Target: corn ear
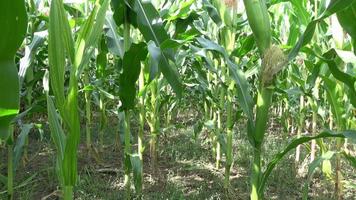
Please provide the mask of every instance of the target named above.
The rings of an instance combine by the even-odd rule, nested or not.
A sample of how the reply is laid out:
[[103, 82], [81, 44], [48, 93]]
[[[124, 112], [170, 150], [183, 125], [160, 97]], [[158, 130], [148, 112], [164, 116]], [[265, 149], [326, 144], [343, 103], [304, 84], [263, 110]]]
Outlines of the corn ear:
[[266, 0], [244, 0], [244, 3], [246, 11], [248, 21], [253, 33], [259, 50], [261, 55], [264, 55], [265, 51], [269, 48], [272, 39], [271, 35], [271, 31], [269, 17], [267, 7], [265, 1]]

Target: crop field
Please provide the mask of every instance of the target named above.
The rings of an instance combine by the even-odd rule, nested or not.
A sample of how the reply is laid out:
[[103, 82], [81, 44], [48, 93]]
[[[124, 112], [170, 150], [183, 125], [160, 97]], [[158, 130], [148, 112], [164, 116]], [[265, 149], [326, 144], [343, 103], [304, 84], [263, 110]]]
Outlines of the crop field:
[[356, 0], [0, 0], [0, 200], [186, 200], [356, 200]]

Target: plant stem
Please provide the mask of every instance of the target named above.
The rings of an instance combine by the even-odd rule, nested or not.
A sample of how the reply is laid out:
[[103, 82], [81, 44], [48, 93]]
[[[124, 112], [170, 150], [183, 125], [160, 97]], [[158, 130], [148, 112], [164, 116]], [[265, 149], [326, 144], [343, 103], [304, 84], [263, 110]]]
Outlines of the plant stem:
[[[313, 109], [312, 120], [312, 135], [315, 135], [317, 130], [316, 131], [317, 127], [317, 110]], [[315, 158], [316, 150], [316, 142], [317, 141], [313, 140], [311, 142], [311, 151], [310, 162], [313, 162]], [[316, 104], [315, 106], [312, 106], [316, 108]]]
[[152, 105], [151, 118], [152, 124], [151, 129], [150, 148], [150, 155], [152, 159], [151, 162], [151, 166], [154, 170], [156, 168], [157, 160], [157, 150], [159, 130], [159, 125], [160, 127], [159, 121], [158, 94], [158, 82], [157, 78], [153, 80], [151, 84], [151, 107]]
[[233, 108], [232, 110], [233, 104], [232, 106], [231, 96], [228, 97], [227, 108], [227, 123], [226, 121], [227, 127], [227, 131], [226, 138], [227, 144], [226, 151], [226, 156], [225, 175], [225, 182], [224, 186], [226, 190], [229, 186], [230, 173], [232, 162], [232, 156], [233, 158], [232, 149], [233, 125], [232, 112]]
[[267, 126], [269, 110], [270, 105], [271, 105], [273, 90], [274, 89], [270, 88], [262, 86], [259, 90], [258, 92], [257, 101], [256, 120], [255, 140], [257, 144], [255, 145], [257, 146], [261, 144], [264, 138], [264, 136]]
[[[129, 110], [125, 110], [125, 123], [124, 144], [125, 144], [124, 151], [124, 157], [125, 175], [124, 179], [125, 177], [124, 183], [126, 190], [126, 199], [130, 199], [131, 195], [131, 191], [130, 188], [131, 184], [130, 179], [130, 168], [129, 168], [131, 150], [130, 137], [130, 114]], [[128, 11], [124, 5], [124, 43], [125, 53], [130, 47], [130, 24], [128, 20]]]
[[268, 120], [268, 116], [269, 110], [271, 104], [273, 92], [273, 88], [266, 87], [261, 85], [257, 95], [257, 99], [256, 122], [254, 138], [255, 143], [254, 148], [254, 159], [252, 168], [251, 181], [251, 195], [250, 193], [251, 200], [257, 200], [263, 198], [263, 193], [258, 193], [264, 189], [260, 190], [261, 168], [261, 150], [262, 144], [266, 130]]
[[14, 189], [13, 188], [14, 171], [13, 164], [13, 129], [11, 126], [9, 129], [10, 134], [8, 140], [12, 140], [10, 142], [10, 144], [8, 144], [8, 167], [7, 184], [7, 188], [8, 200], [12, 200], [13, 198]]
[[66, 200], [72, 200], [73, 198], [73, 193], [74, 195], [73, 190], [73, 186], [64, 186], [63, 195], [63, 199]]
[[[341, 165], [341, 160], [339, 152], [337, 155], [336, 153], [336, 159], [335, 176], [335, 190], [336, 198], [337, 200], [341, 200], [343, 199], [342, 188], [343, 190], [342, 182]], [[339, 138], [337, 138], [336, 145], [336, 149], [339, 151], [341, 151], [342, 146], [343, 142], [343, 139]]]
[[250, 199], [253, 200], [257, 200], [261, 199], [262, 194], [259, 194], [258, 191], [260, 186], [261, 172], [261, 146], [256, 146], [254, 149], [254, 157], [252, 169], [251, 180], [251, 187]]
[[[144, 106], [145, 98], [143, 94], [140, 98], [139, 109], [139, 122], [138, 141], [138, 153], [140, 161], [141, 172], [143, 172], [143, 154], [144, 148], [143, 144], [144, 136], [145, 114], [145, 104]], [[141, 71], [139, 78], [139, 91], [142, 91], [144, 88], [144, 70], [142, 66]], [[141, 180], [143, 180], [143, 173], [141, 173]], [[142, 188], [142, 184], [141, 187], [139, 188]]]
[[219, 140], [220, 136], [220, 135], [223, 131], [222, 120], [222, 114], [224, 109], [225, 101], [225, 88], [221, 87], [220, 88], [220, 92], [219, 96], [220, 100], [220, 105], [217, 111], [218, 120], [216, 136], [217, 138], [216, 155], [216, 168], [218, 169], [220, 164], [221, 156], [221, 145]]
[[130, 179], [130, 170], [128, 164], [128, 162], [130, 162], [131, 147], [130, 138], [130, 111], [126, 110], [125, 111], [125, 126], [124, 141], [125, 145], [124, 149], [125, 165], [125, 177], [124, 183], [126, 190], [126, 198], [129, 199], [130, 199], [131, 193], [130, 188], [131, 184]]
[[[91, 147], [91, 104], [90, 99], [91, 99], [90, 95], [90, 91], [89, 90], [85, 90], [84, 97], [85, 95], [85, 100], [86, 118], [86, 143], [87, 149], [90, 149]], [[86, 70], [84, 70], [84, 77], [83, 81], [85, 86], [88, 86], [89, 84], [89, 80], [88, 71]]]
[[104, 131], [106, 124], [106, 114], [105, 110], [104, 97], [105, 99], [103, 92], [100, 91], [99, 98], [99, 102], [100, 118], [101, 118], [100, 121], [99, 138], [100, 148], [102, 149], [104, 145]]
[[[299, 119], [297, 134], [298, 139], [301, 135], [303, 129], [304, 117], [304, 112], [303, 114], [304, 106], [304, 96], [302, 95], [301, 94], [300, 98]], [[300, 158], [300, 145], [298, 145], [296, 149], [296, 153], [295, 160], [296, 163], [299, 162]]]
[[[145, 107], [144, 103], [145, 99], [143, 95], [140, 98], [139, 111], [140, 115], [139, 116], [139, 121], [140, 127], [139, 125], [138, 140], [138, 152], [141, 162], [142, 165], [143, 154], [143, 137], [144, 133], [145, 117]], [[141, 91], [144, 87], [144, 72], [143, 68], [141, 68], [141, 72], [139, 78], [139, 90]]]

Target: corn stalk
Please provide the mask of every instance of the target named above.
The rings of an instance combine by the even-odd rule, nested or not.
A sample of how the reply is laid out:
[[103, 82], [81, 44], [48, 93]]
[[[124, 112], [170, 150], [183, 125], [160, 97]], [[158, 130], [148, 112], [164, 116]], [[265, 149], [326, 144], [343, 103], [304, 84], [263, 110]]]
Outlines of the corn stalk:
[[[92, 52], [93, 47], [97, 42], [104, 23], [105, 15], [107, 9], [109, 5], [109, 0], [105, 0], [101, 5], [97, 0], [95, 6], [88, 18], [82, 26], [76, 41], [76, 43], [74, 43], [72, 34], [62, 0], [55, 0], [51, 2], [50, 10], [49, 33], [49, 63], [50, 67], [49, 72], [49, 76], [44, 78], [44, 86], [47, 96], [47, 101], [48, 117], [50, 125], [51, 135], [57, 149], [57, 164], [56, 169], [60, 184], [62, 188], [63, 199], [68, 200], [74, 199], [73, 188], [76, 184], [77, 178], [77, 150], [80, 138], [80, 124], [78, 108], [78, 80], [83, 67], [85, 67], [89, 61], [89, 56]], [[68, 63], [70, 66], [70, 74], [68, 91], [65, 94], [65, 68]], [[48, 78], [55, 98], [55, 104], [49, 94], [49, 87]], [[60, 115], [59, 118], [56, 107]]]

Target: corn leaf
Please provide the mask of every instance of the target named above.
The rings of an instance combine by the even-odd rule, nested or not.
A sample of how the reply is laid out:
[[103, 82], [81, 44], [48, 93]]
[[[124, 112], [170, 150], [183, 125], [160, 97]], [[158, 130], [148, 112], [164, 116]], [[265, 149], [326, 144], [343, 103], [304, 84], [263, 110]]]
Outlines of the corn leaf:
[[57, 154], [60, 159], [58, 160], [62, 161], [64, 157], [64, 153], [66, 140], [66, 137], [61, 126], [61, 124], [52, 99], [48, 94], [49, 90], [48, 79], [48, 73], [46, 73], [43, 79], [43, 85], [47, 94], [46, 96], [47, 100], [48, 119], [51, 132], [51, 136], [54, 143], [58, 152]]
[[[158, 66], [160, 70], [179, 98], [182, 96], [182, 85], [180, 80], [178, 74], [171, 51], [167, 49], [163, 51], [161, 45], [165, 40], [169, 39], [167, 32], [164, 28], [162, 21], [158, 12], [154, 7], [151, 2], [147, 1], [135, 0], [127, 1], [127, 3], [135, 13], [135, 16], [137, 23], [138, 28], [142, 34], [149, 46], [148, 48], [150, 53], [153, 53], [152, 57], [158, 60], [159, 65]], [[154, 41], [153, 45], [150, 41]]]
[[66, 52], [73, 64], [74, 58], [74, 45], [68, 20], [64, 9], [62, 0], [52, 0], [50, 7], [49, 32], [48, 53], [49, 64], [50, 70], [49, 69], [50, 82], [51, 88], [52, 86], [53, 93], [56, 98], [56, 104], [62, 115], [64, 107], [65, 102], [64, 83], [64, 79], [66, 64]]
[[105, 23], [106, 27], [105, 29], [106, 31], [107, 43], [109, 51], [115, 55], [120, 56], [118, 57], [123, 58], [124, 54], [124, 49], [123, 38], [121, 37], [117, 34], [117, 26], [114, 21], [112, 13], [108, 12], [105, 19]]
[[346, 118], [345, 120], [346, 112], [344, 105], [343, 98], [344, 92], [341, 87], [335, 80], [331, 80], [331, 79], [327, 77], [323, 77], [324, 85], [325, 88], [327, 93], [327, 98], [331, 107], [331, 110], [336, 119], [336, 125], [339, 129], [340, 130], [345, 130], [346, 128]]
[[19, 81], [17, 69], [14, 62], [15, 53], [22, 43], [26, 33], [27, 25], [27, 16], [25, 6], [25, 2], [22, 0], [15, 0], [13, 1], [0, 1], [0, 25], [1, 29], [0, 34], [0, 139], [7, 139], [9, 132], [9, 126], [12, 120], [17, 114], [19, 111]]
[[352, 140], [350, 141], [355, 141], [356, 137], [356, 130], [352, 130], [344, 131], [337, 133], [334, 132], [329, 130], [326, 130], [315, 136], [305, 136], [298, 138], [293, 139], [282, 151], [275, 155], [273, 159], [268, 163], [266, 168], [264, 172], [263, 173], [261, 180], [261, 184], [259, 188], [258, 187], [258, 191], [261, 195], [263, 193], [265, 185], [271, 172], [281, 159], [290, 151], [300, 145], [308, 142], [315, 139], [324, 138], [349, 138]]
[[142, 189], [142, 180], [143, 174], [142, 167], [142, 163], [138, 154], [132, 154], [134, 155], [130, 155], [130, 158], [133, 175], [134, 185], [137, 193], [141, 193]]
[[[356, 26], [354, 18], [355, 20], [356, 18], [356, 3], [355, 1], [352, 5], [345, 9], [340, 12], [337, 12], [337, 17], [340, 24], [347, 33], [355, 40], [356, 38]], [[356, 56], [356, 46], [354, 46], [355, 52], [354, 52]]]
[[1, 184], [6, 185], [7, 183], [7, 177], [1, 174], [0, 175], [0, 183], [3, 183]]
[[329, 160], [334, 156], [335, 152], [331, 151], [329, 151], [322, 154], [322, 155], [318, 157], [309, 165], [308, 170], [307, 180], [304, 185], [303, 192], [303, 200], [307, 200], [308, 199], [308, 195], [309, 185], [312, 179], [312, 177], [314, 173], [318, 166], [319, 166], [325, 161]]
[[129, 50], [125, 54], [123, 60], [123, 71], [119, 78], [119, 95], [122, 102], [122, 106], [121, 109], [130, 109], [134, 108], [135, 103], [136, 91], [136, 81], [138, 80], [141, 68], [141, 61], [145, 60], [147, 56], [147, 51], [145, 43], [140, 43], [138, 44], [132, 44]]
[[20, 88], [26, 75], [27, 70], [29, 69], [34, 59], [36, 52], [37, 49], [42, 45], [45, 40], [45, 38], [47, 35], [48, 34], [47, 31], [40, 31], [42, 32], [38, 32], [34, 33], [33, 39], [29, 45], [25, 47], [25, 55], [24, 57], [20, 59], [20, 66], [18, 74], [20, 79]]
[[337, 12], [339, 12], [348, 7], [355, 2], [356, 2], [356, 0], [332, 0], [329, 4], [325, 11], [316, 19], [311, 21], [307, 26], [304, 32], [299, 39], [297, 43], [289, 53], [288, 56], [288, 60], [290, 61], [294, 59], [297, 55], [301, 48], [310, 42], [314, 34], [317, 24], [326, 18]]
[[33, 124], [25, 124], [21, 126], [21, 132], [19, 136], [17, 138], [16, 144], [14, 148], [14, 170], [16, 171], [17, 168], [22, 155], [24, 145], [25, 145], [26, 138], [27, 138], [29, 133], [33, 127]]
[[105, 18], [106, 14], [109, 4], [110, 0], [105, 0], [101, 5], [97, 3], [96, 4], [89, 17], [85, 22], [81, 29], [77, 39], [76, 44], [75, 67], [78, 67], [77, 77], [79, 77], [84, 66], [86, 66], [89, 61], [90, 56], [93, 51], [93, 45], [97, 44], [98, 41], [102, 32], [103, 26], [105, 22]]
[[349, 161], [350, 165], [355, 168], [356, 168], [356, 158], [350, 154], [344, 151], [343, 150], [342, 154], [345, 158], [345, 159]]
[[249, 133], [253, 133], [254, 128], [253, 121], [253, 103], [252, 98], [249, 92], [250, 90], [250, 86], [247, 80], [243, 71], [236, 66], [236, 64], [231, 61], [227, 53], [224, 48], [213, 42], [209, 40], [202, 37], [197, 38], [197, 40], [202, 47], [208, 50], [215, 51], [221, 54], [224, 58], [226, 63], [229, 68], [231, 75], [237, 86], [237, 98], [240, 105], [242, 109], [246, 115], [248, 119], [248, 132], [250, 142], [253, 142], [252, 135]]
[[342, 82], [347, 86], [348, 90], [347, 92], [350, 99], [351, 104], [355, 107], [356, 107], [356, 90], [355, 85], [356, 81], [356, 77], [350, 74], [344, 72], [339, 69], [337, 64], [335, 61], [336, 57], [337, 59], [337, 54], [335, 50], [333, 49], [330, 50], [324, 54], [322, 58], [324, 62], [326, 62], [329, 69], [333, 76], [338, 80]]

